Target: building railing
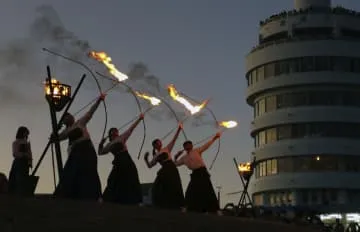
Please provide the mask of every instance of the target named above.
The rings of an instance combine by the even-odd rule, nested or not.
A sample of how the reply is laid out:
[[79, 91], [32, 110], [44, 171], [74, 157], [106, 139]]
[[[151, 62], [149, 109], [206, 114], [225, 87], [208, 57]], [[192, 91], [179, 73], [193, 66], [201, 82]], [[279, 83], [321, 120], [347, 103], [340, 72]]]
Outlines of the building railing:
[[277, 45], [286, 43], [297, 42], [309, 41], [318, 40], [335, 40], [354, 41], [360, 41], [359, 39], [349, 37], [327, 36], [311, 36], [301, 37], [297, 36], [299, 37], [291, 37], [274, 41], [266, 42], [252, 48], [252, 49], [249, 54], [262, 49], [273, 45]]
[[260, 26], [264, 26], [264, 25], [273, 21], [285, 18], [289, 16], [294, 16], [306, 14], [327, 14], [344, 15], [351, 16], [360, 17], [360, 12], [344, 8], [345, 7], [338, 6], [337, 7], [331, 8], [315, 7], [311, 7], [307, 9], [303, 10], [299, 10], [283, 11], [280, 13], [272, 15], [268, 18], [263, 21], [260, 21]]

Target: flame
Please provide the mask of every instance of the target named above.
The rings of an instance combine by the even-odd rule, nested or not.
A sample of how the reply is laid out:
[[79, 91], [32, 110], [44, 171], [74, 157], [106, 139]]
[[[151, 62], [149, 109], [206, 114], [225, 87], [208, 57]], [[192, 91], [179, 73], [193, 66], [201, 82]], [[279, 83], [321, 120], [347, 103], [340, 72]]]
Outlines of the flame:
[[160, 104], [161, 102], [161, 100], [155, 97], [152, 97], [143, 93], [137, 92], [136, 93], [137, 96], [150, 101], [150, 103], [154, 106], [156, 106]]
[[180, 103], [185, 106], [186, 109], [189, 110], [192, 115], [196, 114], [197, 113], [206, 106], [208, 102], [207, 100], [203, 101], [200, 105], [192, 105], [188, 100], [183, 97], [179, 95], [174, 85], [169, 85], [168, 87], [168, 91], [171, 97], [176, 101]]
[[128, 79], [128, 77], [126, 74], [122, 73], [118, 70], [117, 69], [114, 64], [111, 63], [112, 59], [104, 52], [99, 52], [91, 51], [89, 54], [89, 56], [100, 62], [102, 62], [108, 69], [111, 74], [116, 77], [119, 82], [120, 82], [124, 81]]
[[251, 163], [249, 162], [245, 163], [240, 163], [238, 166], [238, 171], [241, 172], [250, 172], [251, 170]]
[[[53, 97], [58, 98], [60, 98], [60, 96], [68, 96], [69, 94], [69, 88], [62, 85], [61, 84], [59, 81], [53, 78], [52, 77], [51, 82], [53, 90]], [[50, 86], [47, 80], [45, 83], [44, 81], [45, 87], [45, 94], [47, 95], [51, 95], [50, 88]]]
[[223, 121], [219, 123], [219, 125], [224, 127], [227, 128], [233, 128], [237, 126], [239, 124], [235, 121]]

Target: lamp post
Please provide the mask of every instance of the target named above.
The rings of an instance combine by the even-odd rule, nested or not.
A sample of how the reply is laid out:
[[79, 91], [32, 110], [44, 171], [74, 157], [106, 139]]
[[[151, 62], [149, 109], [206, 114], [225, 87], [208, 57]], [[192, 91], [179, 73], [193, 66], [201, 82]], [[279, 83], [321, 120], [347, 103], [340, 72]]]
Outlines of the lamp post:
[[241, 208], [247, 206], [246, 201], [248, 201], [250, 205], [252, 205], [252, 201], [248, 192], [249, 182], [254, 170], [254, 163], [255, 161], [251, 163], [250, 162], [238, 164], [235, 158], [233, 160], [236, 168], [241, 180], [243, 186], [243, 190], [240, 197], [239, 204], [238, 204]]
[[55, 153], [57, 163], [58, 173], [59, 178], [62, 173], [63, 167], [60, 144], [58, 137], [58, 124], [56, 112], [60, 112], [67, 105], [71, 99], [71, 88], [69, 85], [63, 84], [56, 80], [51, 77], [50, 67], [47, 65], [47, 74], [48, 76], [46, 80], [44, 89], [45, 91], [45, 96], [47, 101], [49, 105], [51, 118], [52, 129], [54, 137]]

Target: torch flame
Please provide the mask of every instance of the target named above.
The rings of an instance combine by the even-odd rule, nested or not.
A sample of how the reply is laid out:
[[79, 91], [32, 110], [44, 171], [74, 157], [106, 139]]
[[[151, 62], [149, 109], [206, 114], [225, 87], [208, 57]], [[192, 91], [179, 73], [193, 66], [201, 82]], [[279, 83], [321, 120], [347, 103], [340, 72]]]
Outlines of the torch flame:
[[223, 121], [219, 123], [219, 125], [224, 127], [227, 128], [233, 128], [237, 126], [239, 124], [235, 121]]
[[137, 96], [150, 101], [150, 103], [154, 106], [156, 106], [160, 104], [161, 102], [161, 100], [155, 97], [152, 97], [143, 93], [137, 92], [136, 93]]
[[54, 98], [58, 98], [61, 96], [59, 95], [67, 96], [69, 92], [69, 89], [67, 88], [61, 88], [60, 86], [60, 82], [57, 80], [53, 78], [52, 77], [51, 81], [53, 92], [53, 94], [51, 94], [49, 83], [50, 82], [46, 81], [44, 82], [45, 88], [45, 94], [49, 96], [49, 95], [53, 95]]
[[250, 172], [251, 170], [251, 163], [249, 162], [245, 163], [240, 163], [238, 166], [238, 171], [241, 172]]
[[120, 82], [124, 81], [128, 79], [128, 77], [126, 74], [122, 73], [116, 68], [114, 64], [111, 63], [112, 59], [104, 52], [99, 52], [91, 51], [89, 54], [89, 56], [100, 62], [102, 62], [108, 69], [111, 74], [115, 77], [116, 77], [119, 82]]
[[206, 106], [208, 102], [207, 100], [203, 101], [200, 105], [192, 105], [188, 100], [183, 97], [179, 95], [174, 85], [169, 85], [168, 87], [168, 91], [171, 97], [176, 101], [180, 103], [185, 106], [186, 109], [189, 110], [192, 115], [196, 114], [197, 113]]

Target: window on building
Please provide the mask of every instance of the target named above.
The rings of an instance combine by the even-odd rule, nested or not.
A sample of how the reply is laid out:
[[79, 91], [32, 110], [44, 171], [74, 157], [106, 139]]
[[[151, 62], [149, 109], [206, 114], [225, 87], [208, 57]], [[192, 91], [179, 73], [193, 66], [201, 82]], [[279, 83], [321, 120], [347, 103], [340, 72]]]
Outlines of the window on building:
[[301, 59], [301, 72], [310, 72], [315, 71], [314, 58], [315, 57], [304, 57], [302, 58]]
[[275, 76], [275, 63], [268, 63], [270, 64], [266, 64], [265, 67], [265, 79], [271, 77]]
[[263, 115], [266, 111], [266, 101], [265, 99], [261, 99], [260, 101], [259, 99], [259, 109], [258, 114], [259, 116]]
[[301, 190], [302, 202], [304, 205], [310, 204], [309, 203], [309, 192], [307, 190], [303, 190], [302, 192]]
[[265, 131], [261, 131], [260, 133], [259, 131], [259, 146], [265, 145], [266, 143], [266, 132]]
[[283, 173], [294, 172], [294, 170], [293, 165], [295, 161], [296, 163], [295, 157], [285, 157], [283, 158], [279, 158], [277, 161], [277, 168], [279, 173]]
[[257, 81], [258, 83], [257, 73], [257, 69], [254, 69], [251, 73], [252, 78], [252, 82], [255, 84]]
[[284, 60], [286, 61], [281, 61], [280, 64], [280, 75], [285, 74], [289, 74], [290, 70], [290, 64], [288, 60]]
[[275, 67], [274, 75], [277, 76], [281, 75], [281, 62], [276, 62], [274, 63]]
[[258, 206], [263, 205], [264, 201], [263, 203], [263, 194], [255, 194], [254, 193], [253, 198], [254, 205]]
[[263, 81], [265, 78], [265, 73], [264, 66], [260, 66], [262, 67], [257, 68], [257, 80], [259, 81]]
[[259, 101], [255, 102], [254, 109], [254, 115], [255, 117], [259, 116], [259, 102], [257, 102]]
[[271, 175], [272, 166], [270, 165], [272, 164], [271, 161], [272, 160], [267, 160], [266, 163], [266, 168], [267, 172], [266, 170], [266, 176]]
[[278, 173], [277, 159], [272, 159], [271, 162], [271, 174], [274, 175]]
[[289, 96], [291, 96], [290, 100], [291, 98], [291, 106], [295, 107], [307, 105], [307, 94], [303, 92], [298, 92], [300, 93], [294, 93]]
[[278, 136], [278, 140], [292, 139], [290, 138], [292, 138], [292, 134], [291, 125], [282, 125], [278, 127], [277, 126]]
[[295, 73], [300, 72], [300, 65], [299, 58], [294, 58], [296, 59], [292, 59], [288, 61], [289, 63], [289, 69], [290, 73]]
[[278, 141], [277, 140], [277, 132], [276, 128], [270, 128], [272, 129], [267, 129], [266, 132], [266, 143], [270, 143]]
[[334, 71], [343, 72], [353, 72], [360, 73], [360, 59], [357, 58], [343, 57], [315, 56], [313, 57], [303, 57], [295, 58], [279, 61], [274, 62], [260, 66], [254, 69], [248, 76], [248, 83], [249, 85], [257, 83], [259, 81], [263, 81], [264, 79], [278, 76], [289, 73], [308, 72]]
[[345, 72], [351, 72], [352, 68], [352, 62], [351, 58], [345, 57], [333, 57], [332, 60], [333, 69], [334, 71]]
[[270, 112], [273, 111], [277, 109], [276, 96], [268, 96], [270, 97], [266, 97], [266, 112]]
[[352, 71], [358, 73], [360, 72], [360, 59], [358, 58], [356, 58], [352, 60]]
[[292, 124], [291, 126], [292, 136], [290, 137], [295, 138], [306, 138], [307, 136], [307, 124]]
[[294, 197], [294, 196], [293, 192], [287, 192], [287, 203], [290, 205], [296, 202], [293, 201], [295, 200]]
[[274, 193], [270, 193], [269, 196], [269, 201], [271, 206], [275, 206], [276, 204], [276, 195]]

